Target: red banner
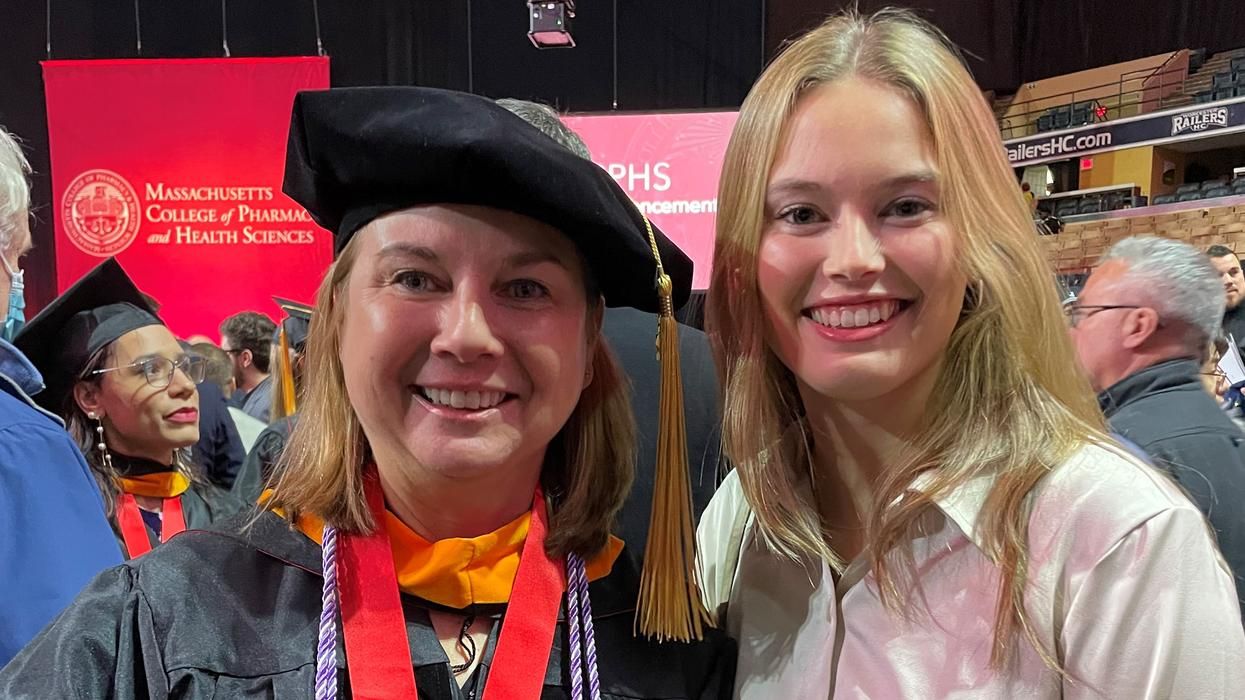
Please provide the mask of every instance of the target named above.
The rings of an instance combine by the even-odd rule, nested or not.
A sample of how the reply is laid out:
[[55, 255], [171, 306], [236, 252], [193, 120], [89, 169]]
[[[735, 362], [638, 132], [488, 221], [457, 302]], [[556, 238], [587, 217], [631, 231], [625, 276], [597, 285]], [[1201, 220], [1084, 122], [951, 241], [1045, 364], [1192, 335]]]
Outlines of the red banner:
[[737, 117], [735, 112], [711, 113], [632, 114], [568, 117], [565, 122], [586, 141], [595, 162], [607, 169], [638, 205], [695, 263], [693, 288], [707, 289], [712, 259], [718, 183], [724, 152]]
[[328, 58], [289, 58], [49, 61], [42, 63], [46, 92], [52, 176], [58, 289], [63, 291], [104, 258], [115, 254], [139, 287], [162, 303], [161, 314], [177, 336], [201, 334], [217, 340], [220, 320], [241, 310], [257, 310], [279, 318], [272, 295], [310, 301], [331, 256], [331, 236], [312, 222], [304, 210], [281, 192], [285, 148], [293, 97], [297, 91], [329, 87]]

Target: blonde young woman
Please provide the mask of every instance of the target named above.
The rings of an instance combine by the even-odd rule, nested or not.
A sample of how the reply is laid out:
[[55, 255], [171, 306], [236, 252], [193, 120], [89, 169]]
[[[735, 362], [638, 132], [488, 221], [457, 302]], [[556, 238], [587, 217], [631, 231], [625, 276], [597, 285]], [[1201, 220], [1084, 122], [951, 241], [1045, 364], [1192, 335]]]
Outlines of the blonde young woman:
[[955, 52], [937, 31], [906, 13], [890, 11], [867, 17], [839, 15], [794, 43], [767, 69], [745, 101], [725, 159], [708, 319], [723, 378], [725, 451], [735, 467], [700, 523], [706, 597], [740, 645], [736, 697], [847, 698], [1221, 698], [1245, 688], [1245, 646], [1232, 581], [1198, 511], [1170, 482], [1111, 444], [1088, 384], [1077, 373], [1054, 283], [1008, 166], [991, 112]]

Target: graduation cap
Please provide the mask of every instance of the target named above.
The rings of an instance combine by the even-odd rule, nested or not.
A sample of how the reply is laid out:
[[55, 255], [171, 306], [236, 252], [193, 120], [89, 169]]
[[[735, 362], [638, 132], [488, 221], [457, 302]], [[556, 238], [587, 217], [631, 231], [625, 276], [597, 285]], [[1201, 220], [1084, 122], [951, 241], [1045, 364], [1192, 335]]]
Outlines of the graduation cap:
[[54, 300], [23, 328], [14, 343], [42, 374], [46, 388], [34, 398], [41, 406], [54, 413], [63, 414], [69, 394], [83, 371], [99, 351], [131, 331], [154, 325], [163, 325], [148, 300], [114, 258], [108, 258]]
[[293, 362], [292, 351], [302, 352], [306, 343], [313, 309], [307, 305], [278, 297], [273, 297], [274, 302], [286, 313], [286, 318], [278, 325], [274, 335], [273, 343], [278, 346], [281, 360], [279, 367], [280, 408], [283, 415], [273, 417], [278, 418], [292, 416], [297, 410], [296, 388], [293, 373]]
[[652, 516], [636, 619], [640, 632], [661, 640], [700, 639], [703, 627], [712, 624], [695, 583], [694, 535], [675, 312], [689, 298], [693, 268], [691, 260], [643, 215], [607, 171], [573, 153], [504, 108], [481, 96], [429, 88], [394, 86], [306, 91], [294, 98], [283, 191], [306, 208], [317, 223], [333, 232], [336, 255], [365, 224], [387, 213], [425, 204], [480, 205], [521, 214], [548, 224], [570, 239], [582, 254], [608, 305], [631, 307], [660, 314], [657, 348], [662, 370], [657, 469]]
[[274, 333], [273, 344], [279, 344], [279, 336], [284, 333], [290, 348], [299, 352], [303, 351], [308, 335], [313, 308], [308, 305], [279, 297], [273, 297], [273, 301], [285, 312], [286, 317], [278, 326]]
[[573, 241], [586, 259], [609, 306], [629, 306], [656, 313], [662, 311], [655, 287], [658, 273], [653, 244], [672, 282], [673, 307], [680, 308], [691, 293], [692, 261], [654, 226], [651, 241], [646, 232], [645, 219], [614, 179], [598, 165], [576, 156], [504, 108], [481, 96], [429, 88], [398, 86], [303, 91], [294, 98], [283, 191], [306, 208], [316, 222], [333, 233], [336, 253], [367, 223], [384, 214], [424, 204], [457, 204], [486, 206], [526, 215], [556, 228]]

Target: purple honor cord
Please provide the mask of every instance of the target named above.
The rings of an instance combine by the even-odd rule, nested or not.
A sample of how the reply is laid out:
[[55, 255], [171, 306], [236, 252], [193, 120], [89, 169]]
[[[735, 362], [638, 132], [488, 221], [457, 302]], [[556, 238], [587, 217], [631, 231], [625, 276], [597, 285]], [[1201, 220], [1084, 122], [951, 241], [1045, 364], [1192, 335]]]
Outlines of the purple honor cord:
[[323, 529], [322, 544], [322, 563], [323, 573], [322, 606], [320, 618], [317, 649], [315, 695], [316, 700], [335, 700], [337, 693], [337, 671], [335, 654], [337, 642], [336, 620], [338, 607], [336, 562], [337, 556], [337, 531], [333, 526], [326, 524]]
[[567, 556], [567, 577], [568, 581], [566, 597], [566, 616], [568, 631], [568, 647], [570, 667], [571, 700], [583, 700], [582, 646], [581, 635], [581, 623], [579, 615], [579, 590], [574, 582], [574, 554]]
[[[567, 619], [569, 639], [571, 694], [572, 700], [584, 700], [584, 678], [588, 678], [588, 700], [601, 700], [600, 683], [597, 665], [594, 629], [585, 563], [578, 555], [571, 553], [566, 556], [567, 590]], [[337, 592], [337, 530], [326, 524], [323, 531], [322, 543], [322, 566], [324, 577], [317, 649], [315, 695], [316, 700], [337, 700], [337, 672], [336, 661], [338, 601]]]
[[[598, 670], [594, 628], [585, 563], [577, 554], [571, 553], [567, 555], [568, 594], [567, 594], [569, 638], [571, 662], [572, 700], [583, 700], [582, 676], [587, 675], [589, 700], [600, 700], [601, 696]], [[581, 626], [583, 632], [581, 641], [580, 636]], [[582, 656], [579, 646], [582, 641]]]

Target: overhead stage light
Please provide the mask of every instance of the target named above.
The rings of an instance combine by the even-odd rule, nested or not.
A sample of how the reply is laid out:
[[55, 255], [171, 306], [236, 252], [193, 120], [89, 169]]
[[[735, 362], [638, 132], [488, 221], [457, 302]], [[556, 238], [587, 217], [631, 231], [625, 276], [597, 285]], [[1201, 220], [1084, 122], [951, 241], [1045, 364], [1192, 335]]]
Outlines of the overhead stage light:
[[575, 46], [571, 31], [571, 23], [575, 15], [575, 8], [573, 0], [558, 1], [528, 2], [529, 20], [529, 39], [537, 49], [555, 48], [571, 48]]

